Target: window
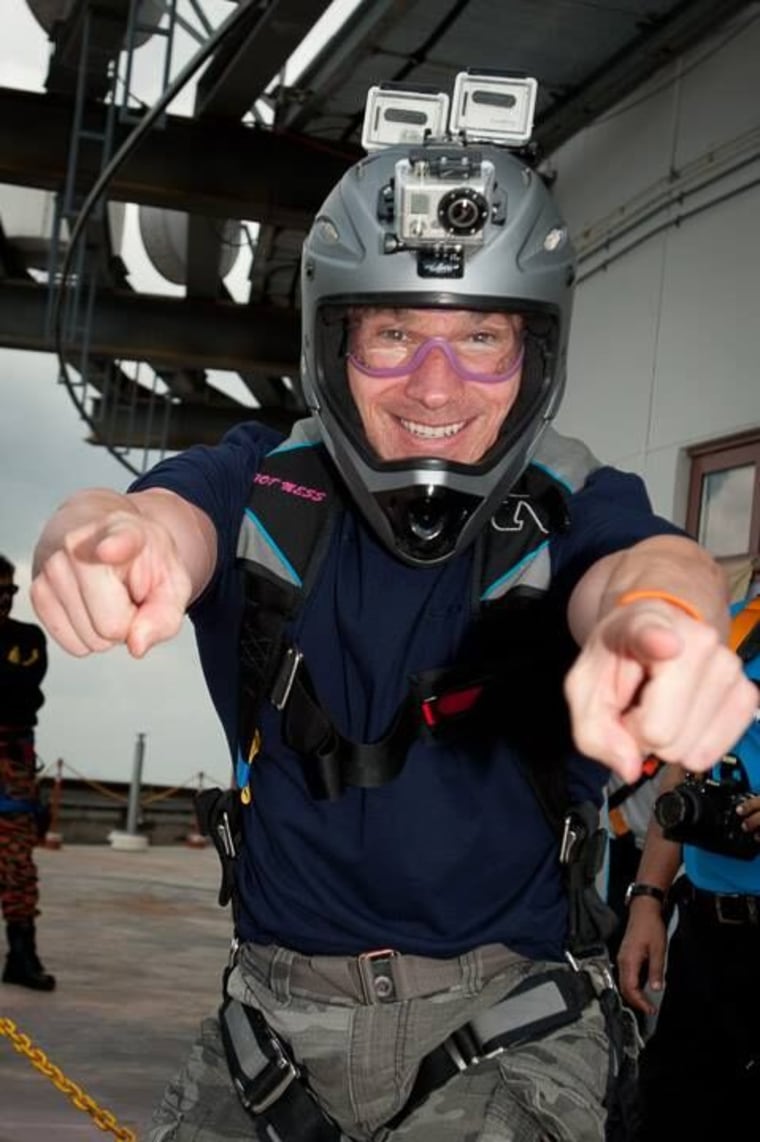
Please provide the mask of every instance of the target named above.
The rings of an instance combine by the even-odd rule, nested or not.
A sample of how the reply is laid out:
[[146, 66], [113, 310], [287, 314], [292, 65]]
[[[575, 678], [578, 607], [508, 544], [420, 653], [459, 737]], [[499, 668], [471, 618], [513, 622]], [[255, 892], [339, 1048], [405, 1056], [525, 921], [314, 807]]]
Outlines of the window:
[[760, 557], [760, 430], [698, 446], [689, 450], [691, 464], [686, 529], [720, 561], [730, 567], [746, 566]]

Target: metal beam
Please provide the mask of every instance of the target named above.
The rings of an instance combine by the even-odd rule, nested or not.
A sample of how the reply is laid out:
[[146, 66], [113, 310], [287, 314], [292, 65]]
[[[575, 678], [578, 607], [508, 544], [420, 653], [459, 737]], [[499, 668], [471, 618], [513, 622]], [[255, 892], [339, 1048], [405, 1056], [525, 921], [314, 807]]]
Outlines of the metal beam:
[[[152, 295], [104, 290], [98, 292], [88, 349], [93, 356], [150, 362], [154, 368], [211, 368], [246, 373], [253, 371], [277, 375], [295, 375], [298, 370], [300, 336], [298, 315], [294, 311], [262, 307], [254, 308], [230, 302], [168, 298]], [[45, 330], [49, 294], [46, 285], [6, 280], [0, 282], [0, 346], [37, 351], [55, 351], [54, 340]], [[76, 341], [65, 348], [73, 352], [79, 347]]]
[[181, 450], [196, 444], [216, 444], [224, 433], [242, 421], [253, 420], [287, 434], [295, 420], [307, 414], [278, 408], [221, 407], [212, 405], [173, 405], [165, 424], [161, 406], [151, 408], [149, 402], [143, 401], [135, 407], [124, 406], [116, 410], [103, 408], [97, 397], [92, 405], [92, 421], [98, 429], [98, 418], [103, 417], [103, 430], [88, 437], [88, 442], [116, 448]]
[[[359, 148], [217, 122], [205, 123], [178, 116], [166, 116], [166, 127], [152, 131], [116, 174], [108, 189], [108, 199], [169, 208], [218, 217], [268, 222], [305, 231], [321, 202], [349, 165], [365, 153]], [[58, 190], [65, 181], [73, 104], [62, 98], [0, 87], [0, 182], [52, 190]], [[100, 171], [100, 147], [84, 138], [78, 163], [82, 191], [90, 188]], [[89, 131], [102, 132], [106, 109], [97, 103], [86, 108], [84, 127]], [[114, 151], [123, 142], [129, 127], [117, 125]]]
[[229, 118], [239, 118], [248, 111], [291, 56], [305, 35], [329, 6], [331, 0], [275, 0], [263, 9], [252, 9], [245, 26], [241, 28], [233, 43], [230, 38], [214, 56], [199, 81], [195, 106], [195, 115]]

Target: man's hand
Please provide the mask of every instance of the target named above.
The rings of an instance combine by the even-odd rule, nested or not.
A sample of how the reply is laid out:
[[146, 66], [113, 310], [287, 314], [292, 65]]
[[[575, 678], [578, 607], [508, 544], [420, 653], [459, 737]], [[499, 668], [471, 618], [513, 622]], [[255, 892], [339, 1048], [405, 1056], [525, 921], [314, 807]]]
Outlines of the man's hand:
[[704, 771], [734, 745], [751, 721], [757, 705], [757, 688], [745, 678], [739, 658], [722, 642], [714, 625], [699, 621], [662, 599], [646, 599], [609, 610], [592, 628], [565, 683], [576, 745], [584, 753], [605, 763], [628, 783], [637, 780], [643, 760], [651, 754], [694, 771]]
[[[195, 562], [205, 568], [200, 577], [201, 584], [211, 575], [208, 552], [215, 548], [207, 529], [212, 525], [202, 513], [172, 494], [157, 491], [128, 496], [98, 491], [81, 494], [64, 506], [48, 525], [37, 547], [31, 597], [36, 613], [54, 639], [70, 653], [79, 657], [124, 643], [133, 656], [140, 657], [155, 644], [178, 633], [187, 605], [198, 591], [198, 575], [194, 578], [187, 565]], [[201, 559], [184, 558], [182, 539], [191, 536], [191, 550], [199, 550]]]
[[[627, 928], [617, 958], [620, 989], [624, 1000], [631, 1006], [651, 1016], [657, 1010], [644, 993], [644, 986], [655, 992], [662, 991], [667, 938], [667, 932], [659, 902], [651, 897], [639, 896], [631, 901]], [[642, 974], [648, 966], [646, 985], [642, 981]]]
[[758, 853], [760, 853], [760, 793], [747, 798], [736, 809], [737, 814], [742, 820], [742, 829], [747, 832], [753, 834], [754, 838], [758, 843]]

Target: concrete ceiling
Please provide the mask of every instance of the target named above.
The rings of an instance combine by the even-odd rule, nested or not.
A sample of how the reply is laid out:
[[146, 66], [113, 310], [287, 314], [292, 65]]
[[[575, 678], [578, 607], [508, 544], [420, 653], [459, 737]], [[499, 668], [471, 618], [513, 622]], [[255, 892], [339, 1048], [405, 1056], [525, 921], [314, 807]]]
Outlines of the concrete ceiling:
[[[208, 384], [207, 369], [224, 369], [238, 374], [259, 405], [258, 418], [285, 428], [302, 408], [298, 385], [298, 263], [301, 240], [320, 202], [345, 168], [363, 153], [358, 142], [368, 87], [386, 81], [452, 90], [455, 74], [470, 67], [519, 71], [539, 78], [535, 141], [546, 156], [673, 58], [718, 29], [744, 7], [746, 0], [416, 0], [363, 0], [292, 86], [273, 90], [274, 126], [252, 122], [250, 112], [323, 11], [329, 0], [240, 0], [235, 30], [214, 47], [214, 29], [209, 29], [209, 60], [196, 87], [193, 116], [163, 115], [113, 173], [81, 234], [88, 261], [72, 264], [66, 291], [56, 293], [49, 283], [50, 255], [2, 230], [2, 189], [0, 185], [0, 346], [60, 352], [68, 375], [76, 374], [94, 441], [120, 451], [136, 443], [171, 449], [214, 439], [249, 411]], [[76, 226], [77, 211], [106, 165], [145, 117], [109, 114], [114, 59], [123, 45], [134, 46], [163, 12], [163, 0], [143, 0], [142, 26], [130, 18], [130, 0], [28, 0], [52, 40], [44, 93], [0, 89], [0, 182], [56, 192], [63, 216]], [[113, 256], [103, 203], [130, 202], [188, 213], [187, 280], [183, 299], [136, 293], [119, 258]], [[246, 303], [232, 301], [221, 278], [222, 219], [254, 220], [260, 224]], [[156, 417], [152, 397], [122, 366], [123, 361], [146, 361], [162, 383], [164, 416]], [[63, 331], [51, 324], [51, 299], [56, 313], [72, 309], [80, 316]], [[196, 10], [203, 0], [180, 0]]]

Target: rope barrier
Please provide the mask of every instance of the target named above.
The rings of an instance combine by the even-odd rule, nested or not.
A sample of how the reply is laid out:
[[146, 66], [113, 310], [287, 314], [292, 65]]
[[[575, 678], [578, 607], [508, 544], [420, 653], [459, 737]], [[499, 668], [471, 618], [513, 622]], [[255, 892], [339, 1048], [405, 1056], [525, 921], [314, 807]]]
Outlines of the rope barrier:
[[[174, 796], [183, 791], [194, 786], [200, 789], [203, 779], [209, 775], [202, 772], [197, 772], [190, 775], [182, 782], [168, 789], [142, 797], [140, 801], [141, 807], [147, 806]], [[128, 796], [109, 789], [99, 781], [87, 777], [75, 767], [69, 763], [61, 760], [63, 766], [87, 786], [109, 799], [122, 804], [128, 804]], [[220, 788], [226, 788], [228, 783], [216, 781]]]

